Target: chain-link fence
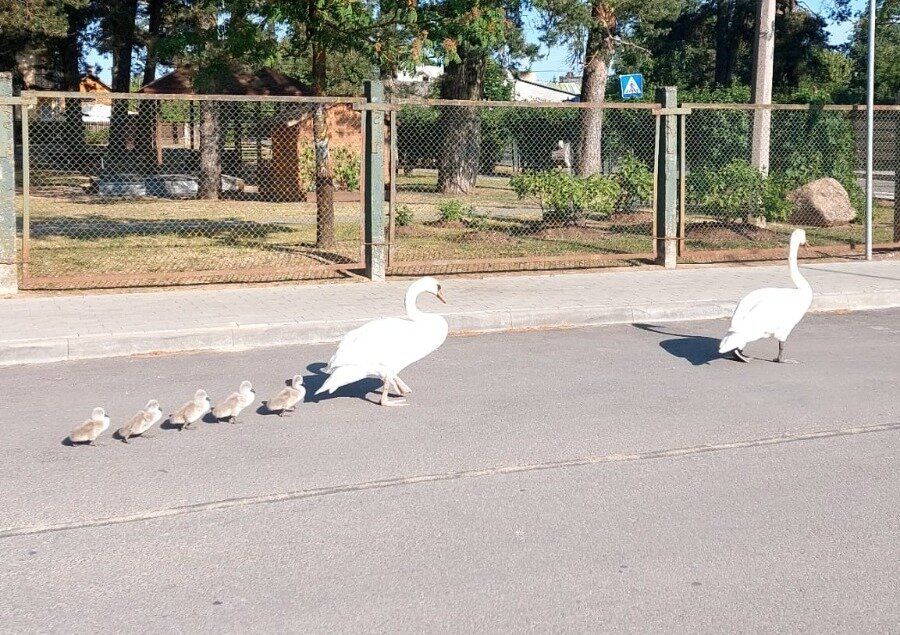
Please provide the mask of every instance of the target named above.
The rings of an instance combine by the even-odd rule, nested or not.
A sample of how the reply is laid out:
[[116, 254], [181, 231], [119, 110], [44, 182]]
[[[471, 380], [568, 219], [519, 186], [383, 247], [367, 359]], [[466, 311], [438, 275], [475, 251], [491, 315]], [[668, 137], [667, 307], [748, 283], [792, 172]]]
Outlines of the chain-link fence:
[[[388, 219], [388, 272], [400, 274], [564, 268], [645, 262], [655, 257], [661, 117], [680, 118], [680, 259], [685, 262], [782, 257], [792, 228], [806, 226], [813, 256], [864, 253], [865, 108], [851, 106], [686, 104], [691, 114], [660, 114], [658, 104], [574, 104], [402, 100], [387, 105], [385, 181]], [[29, 93], [15, 133], [19, 184], [21, 287], [26, 288], [75, 288], [324, 278], [363, 268], [363, 121], [356, 98], [248, 97], [126, 94]], [[875, 114], [875, 170], [874, 245], [900, 245], [900, 224], [894, 202], [900, 153], [900, 106], [877, 106]]]
[[[865, 109], [849, 106], [777, 105], [762, 108], [746, 104], [684, 104], [693, 111], [682, 118], [683, 155], [681, 236], [684, 240], [682, 260], [738, 260], [782, 255], [792, 229], [799, 226], [806, 228], [810, 247], [804, 255], [864, 254]], [[897, 161], [897, 124], [900, 111], [893, 107], [879, 107], [875, 114], [876, 171], [880, 171], [890, 183], [876, 183], [876, 200], [873, 212], [874, 244], [893, 243], [893, 175]]]
[[593, 266], [652, 258], [657, 136], [657, 121], [652, 104], [589, 106], [581, 104], [428, 101], [401, 101], [391, 113], [392, 164], [389, 273], [407, 274]]
[[[37, 104], [26, 108], [17, 141], [21, 144], [21, 283], [24, 288], [96, 287], [330, 277], [342, 270], [362, 267], [361, 159], [362, 151], [361, 117], [352, 99], [206, 97], [92, 94], [32, 93]], [[329, 171], [317, 172], [314, 126], [324, 124], [328, 144], [319, 144], [320, 152], [327, 152]]]

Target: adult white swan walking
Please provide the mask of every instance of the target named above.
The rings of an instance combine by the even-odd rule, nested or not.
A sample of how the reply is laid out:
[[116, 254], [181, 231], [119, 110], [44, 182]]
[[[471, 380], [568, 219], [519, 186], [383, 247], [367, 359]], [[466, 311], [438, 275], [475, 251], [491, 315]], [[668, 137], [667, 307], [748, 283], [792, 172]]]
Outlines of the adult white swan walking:
[[380, 378], [383, 382], [380, 404], [385, 406], [404, 405], [405, 402], [391, 401], [388, 396], [391, 389], [405, 397], [412, 390], [397, 376], [403, 369], [433, 352], [444, 342], [448, 333], [448, 324], [442, 316], [423, 312], [416, 306], [418, 295], [429, 292], [445, 303], [440, 285], [434, 278], [426, 277], [415, 281], [407, 290], [405, 298], [406, 318], [384, 318], [369, 322], [345, 335], [325, 371], [331, 375], [315, 394], [332, 393], [339, 388], [368, 377]]
[[788, 336], [809, 309], [813, 294], [810, 285], [800, 273], [797, 260], [800, 245], [806, 244], [806, 232], [802, 229], [795, 229], [790, 238], [789, 265], [791, 278], [796, 288], [765, 288], [754, 291], [743, 298], [735, 309], [729, 330], [721, 342], [719, 349], [720, 354], [732, 351], [735, 359], [745, 362], [749, 361], [742, 351], [748, 343], [764, 338], [773, 337], [779, 341], [778, 357], [773, 361], [784, 363], [797, 363], [784, 357], [784, 345]]

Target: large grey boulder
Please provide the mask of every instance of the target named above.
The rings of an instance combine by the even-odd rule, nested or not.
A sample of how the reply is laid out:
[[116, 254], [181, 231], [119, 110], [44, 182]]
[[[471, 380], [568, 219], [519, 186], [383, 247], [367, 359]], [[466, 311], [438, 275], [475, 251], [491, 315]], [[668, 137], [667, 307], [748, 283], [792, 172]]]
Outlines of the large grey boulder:
[[789, 218], [789, 222], [796, 225], [803, 225], [823, 227], [828, 227], [848, 224], [854, 220], [856, 213], [851, 204], [846, 190], [835, 178], [825, 177], [813, 181], [788, 193], [788, 199], [793, 205], [793, 210]]

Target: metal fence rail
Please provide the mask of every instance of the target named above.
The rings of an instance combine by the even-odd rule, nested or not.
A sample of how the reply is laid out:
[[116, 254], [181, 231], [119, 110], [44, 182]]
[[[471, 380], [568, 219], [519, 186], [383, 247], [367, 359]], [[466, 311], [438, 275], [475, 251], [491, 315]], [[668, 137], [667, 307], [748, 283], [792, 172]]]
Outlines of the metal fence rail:
[[[658, 124], [653, 104], [608, 104], [604, 105], [407, 100], [394, 103], [391, 113], [392, 171], [389, 233], [391, 273], [415, 274], [460, 271], [514, 270], [588, 266], [654, 258], [653, 213]], [[591, 119], [598, 124], [588, 136], [582, 134]], [[577, 178], [579, 173], [591, 173], [590, 179]], [[594, 156], [585, 156], [585, 146]]]
[[[362, 268], [361, 158], [362, 136], [360, 113], [352, 109], [358, 99], [270, 98], [253, 99], [215, 96], [49, 93], [26, 93], [34, 105], [21, 110], [21, 287], [26, 288], [69, 288], [276, 280], [335, 276], [338, 271]], [[318, 231], [316, 196], [329, 187], [316, 176], [312, 126], [318, 108], [327, 124], [333, 188], [333, 235]]]

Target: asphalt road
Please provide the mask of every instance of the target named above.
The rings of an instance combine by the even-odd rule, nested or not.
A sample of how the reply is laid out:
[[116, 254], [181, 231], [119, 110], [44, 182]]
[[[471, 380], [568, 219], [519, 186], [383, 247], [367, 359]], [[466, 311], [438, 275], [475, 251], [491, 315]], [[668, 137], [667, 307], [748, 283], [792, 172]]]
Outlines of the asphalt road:
[[[198, 431], [157, 430], [155, 438], [123, 444], [106, 435], [102, 447], [68, 447], [61, 442], [71, 426], [104, 404], [117, 426], [152, 396], [171, 411], [202, 385], [217, 399], [250, 378], [262, 395], [276, 391], [290, 375], [327, 361], [332, 345], [0, 369], [0, 448], [0, 562], [0, 631], [174, 630], [453, 631], [554, 630], [715, 631], [897, 631], [900, 627], [900, 311], [810, 316], [797, 329], [787, 349], [800, 365], [776, 365], [771, 341], [750, 346], [759, 359], [744, 366], [715, 354], [722, 321], [459, 337], [403, 374], [415, 391], [408, 408], [385, 409], [364, 401], [366, 386], [303, 406], [288, 420], [249, 412], [241, 424], [200, 424]], [[321, 374], [305, 370], [311, 389], [322, 382]]]

